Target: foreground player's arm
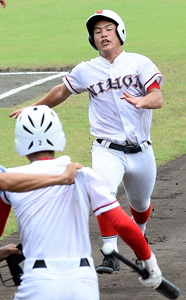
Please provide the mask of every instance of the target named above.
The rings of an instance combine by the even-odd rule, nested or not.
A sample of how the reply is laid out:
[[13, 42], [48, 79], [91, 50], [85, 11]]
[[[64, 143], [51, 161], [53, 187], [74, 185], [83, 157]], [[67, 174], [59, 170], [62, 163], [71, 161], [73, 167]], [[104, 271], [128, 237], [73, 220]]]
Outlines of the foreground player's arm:
[[6, 191], [17, 192], [24, 192], [29, 191], [54, 185], [69, 185], [73, 183], [76, 172], [76, 170], [82, 168], [82, 165], [78, 163], [70, 163], [63, 174], [55, 175], [50, 175], [36, 174], [38, 175], [31, 174], [9, 173], [3, 173], [5, 172], [0, 173], [0, 190]]
[[[45, 96], [33, 104], [32, 106], [39, 105], [46, 105], [51, 108], [54, 107], [63, 102], [72, 94], [67, 88], [64, 83], [61, 84], [56, 86]], [[8, 116], [11, 117], [17, 118], [24, 108], [22, 108], [13, 112]]]
[[17, 247], [15, 244], [8, 244], [5, 246], [0, 248], [0, 260], [2, 260], [10, 255], [15, 254], [21, 254], [21, 252]]

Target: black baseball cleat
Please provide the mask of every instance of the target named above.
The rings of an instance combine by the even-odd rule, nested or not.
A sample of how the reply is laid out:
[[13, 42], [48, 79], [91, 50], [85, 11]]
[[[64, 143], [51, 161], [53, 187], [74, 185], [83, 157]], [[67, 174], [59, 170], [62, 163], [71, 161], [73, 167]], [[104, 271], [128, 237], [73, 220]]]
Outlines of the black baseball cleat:
[[119, 271], [120, 269], [120, 263], [118, 259], [115, 256], [111, 255], [107, 255], [109, 256], [104, 256], [104, 258], [102, 264], [98, 265], [96, 268], [96, 272], [100, 274], [106, 273], [109, 274], [113, 273], [113, 271]]

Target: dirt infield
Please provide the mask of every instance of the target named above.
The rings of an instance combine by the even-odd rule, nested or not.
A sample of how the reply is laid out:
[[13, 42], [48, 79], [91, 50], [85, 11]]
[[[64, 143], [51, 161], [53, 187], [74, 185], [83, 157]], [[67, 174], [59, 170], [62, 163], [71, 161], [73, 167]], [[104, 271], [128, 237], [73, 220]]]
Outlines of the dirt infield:
[[[159, 167], [158, 171], [156, 185], [152, 197], [152, 211], [147, 228], [147, 235], [150, 245], [156, 256], [164, 276], [180, 288], [181, 294], [179, 300], [186, 299], [186, 243], [186, 155], [185, 155], [163, 166]], [[131, 269], [123, 264], [121, 264], [121, 270], [111, 275], [98, 275], [99, 279], [100, 291], [101, 300], [150, 300], [167, 299], [155, 291], [143, 287], [138, 281], [138, 275], [134, 273]], [[102, 259], [100, 251], [102, 243], [96, 219], [91, 212], [90, 219], [90, 233], [92, 244], [92, 253], [96, 265], [100, 263]], [[0, 281], [0, 300], [6, 300], [13, 299], [13, 295], [16, 290], [15, 288], [4, 288]], [[119, 251], [132, 261], [136, 258], [133, 253], [119, 238]], [[128, 203], [122, 188], [119, 188], [118, 199], [124, 209], [129, 213]], [[0, 99], [1, 107], [11, 105], [14, 98], [14, 104], [21, 100], [19, 94], [6, 98], [6, 103]], [[19, 243], [19, 234], [15, 233], [0, 242], [0, 246], [10, 242]], [[48, 91], [55, 84], [61, 83], [59, 78], [58, 81], [45, 83], [45, 87], [39, 91], [39, 95]], [[33, 94], [34, 88], [23, 92], [27, 94], [27, 100], [33, 98]], [[1, 85], [4, 81], [4, 92], [6, 92], [5, 81], [0, 77]], [[22, 93], [21, 98], [26, 100]]]

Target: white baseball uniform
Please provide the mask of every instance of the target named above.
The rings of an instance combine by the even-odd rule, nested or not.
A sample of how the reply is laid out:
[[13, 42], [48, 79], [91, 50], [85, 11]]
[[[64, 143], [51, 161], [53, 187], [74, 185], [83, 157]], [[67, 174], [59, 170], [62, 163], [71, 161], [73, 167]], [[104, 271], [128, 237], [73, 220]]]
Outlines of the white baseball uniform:
[[[21, 240], [23, 247], [23, 253], [26, 258], [24, 266], [24, 273], [21, 284], [18, 288], [18, 292], [15, 296], [15, 300], [39, 300], [43, 299], [48, 300], [54, 299], [75, 300], [92, 300], [99, 299], [98, 281], [91, 253], [91, 247], [89, 235], [89, 225], [88, 223], [90, 207], [96, 215], [119, 206], [119, 204], [93, 170], [87, 167], [78, 170], [75, 179], [75, 184], [60, 186], [55, 186], [24, 193], [2, 192], [1, 199], [8, 205], [12, 205], [16, 217]], [[58, 158], [50, 160], [39, 160], [23, 166], [7, 169], [7, 172], [35, 174], [39, 173], [48, 174], [56, 174], [63, 173], [71, 159], [67, 156], [62, 156]], [[40, 267], [42, 263], [47, 267]]]
[[[67, 88], [74, 94], [85, 92], [89, 92], [89, 112], [90, 132], [97, 139], [102, 139], [101, 144], [94, 140], [92, 148], [92, 168], [99, 174], [109, 187], [112, 193], [116, 194], [119, 184], [122, 182], [131, 207], [137, 211], [142, 212], [146, 211], [150, 204], [150, 197], [154, 187], [156, 176], [156, 165], [153, 150], [151, 145], [147, 145], [143, 146], [143, 142], [148, 140], [151, 144], [150, 136], [150, 132], [152, 117], [152, 109], [137, 109], [121, 97], [124, 91], [136, 97], [145, 96], [147, 93], [147, 88], [155, 81], [162, 87], [164, 79], [157, 67], [151, 60], [143, 55], [122, 51], [112, 64], [106, 59], [100, 56], [89, 61], [80, 63], [64, 78], [64, 82]], [[124, 152], [108, 148], [111, 142], [121, 145], [131, 144], [138, 145], [142, 144], [143, 151], [135, 154], [125, 154]]]

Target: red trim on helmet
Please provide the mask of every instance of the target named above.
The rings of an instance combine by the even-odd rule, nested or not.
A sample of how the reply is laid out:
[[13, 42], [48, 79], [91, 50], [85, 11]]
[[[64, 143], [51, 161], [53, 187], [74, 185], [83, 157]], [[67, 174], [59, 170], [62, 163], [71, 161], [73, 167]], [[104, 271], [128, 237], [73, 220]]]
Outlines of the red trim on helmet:
[[95, 14], [102, 14], [103, 10], [99, 10], [95, 12], [97, 13]]

